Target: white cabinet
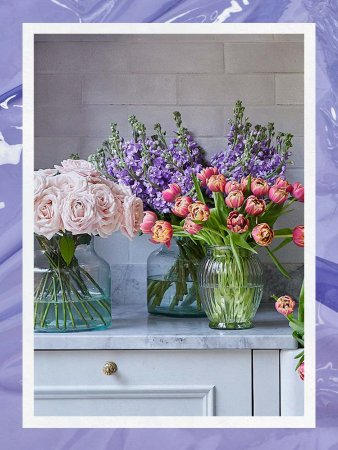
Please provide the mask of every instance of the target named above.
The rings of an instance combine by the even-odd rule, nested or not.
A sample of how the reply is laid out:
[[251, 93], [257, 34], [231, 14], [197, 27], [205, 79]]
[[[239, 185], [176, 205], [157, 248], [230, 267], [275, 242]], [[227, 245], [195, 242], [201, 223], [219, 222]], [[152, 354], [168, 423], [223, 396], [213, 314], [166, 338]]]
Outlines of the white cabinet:
[[[206, 319], [172, 319], [149, 316], [144, 309], [124, 306], [114, 308], [113, 327], [107, 330], [76, 333], [40, 333], [35, 335], [35, 416], [253, 416], [303, 415], [303, 386], [294, 370], [295, 362], [294, 357], [299, 351], [286, 321], [270, 306], [257, 312], [255, 328], [247, 330], [231, 331], [212, 330], [208, 327]], [[112, 375], [106, 376], [102, 370], [107, 361], [115, 362], [119, 370]]]
[[[80, 351], [35, 351], [35, 415], [95, 415], [176, 416], [211, 416], [215, 415], [248, 416], [252, 415], [252, 391], [251, 350], [198, 350], [194, 351], [180, 350], [100, 350]], [[117, 363], [118, 371], [112, 375], [104, 375], [102, 369], [107, 360]]]

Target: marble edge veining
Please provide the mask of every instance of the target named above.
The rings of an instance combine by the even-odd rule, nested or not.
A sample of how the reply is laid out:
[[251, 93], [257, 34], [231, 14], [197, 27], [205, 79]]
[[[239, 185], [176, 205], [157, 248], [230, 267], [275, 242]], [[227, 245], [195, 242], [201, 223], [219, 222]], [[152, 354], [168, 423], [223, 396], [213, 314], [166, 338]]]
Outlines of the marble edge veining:
[[296, 349], [298, 344], [292, 337], [291, 331], [285, 319], [269, 307], [263, 307], [257, 314], [254, 328], [246, 330], [228, 331], [213, 330], [209, 328], [207, 319], [177, 319], [148, 315], [145, 308], [132, 306], [134, 307], [116, 306], [113, 315], [113, 327], [107, 330], [86, 332], [58, 334], [39, 333], [35, 334], [35, 350], [71, 350], [104, 349], [108, 350], [127, 349], [133, 350], [138, 349], [166, 350], [189, 349]]

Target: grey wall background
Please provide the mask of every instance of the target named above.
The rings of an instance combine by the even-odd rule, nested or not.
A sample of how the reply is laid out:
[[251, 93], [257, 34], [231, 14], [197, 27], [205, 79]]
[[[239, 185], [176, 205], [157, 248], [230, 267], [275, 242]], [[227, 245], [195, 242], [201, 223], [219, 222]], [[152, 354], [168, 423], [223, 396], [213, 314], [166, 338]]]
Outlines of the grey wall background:
[[[245, 103], [247, 114], [253, 123], [275, 122], [277, 130], [294, 133], [293, 164], [288, 170], [289, 181], [303, 181], [303, 37], [299, 35], [198, 35], [194, 36], [182, 35], [133, 36], [111, 35], [38, 35], [35, 44], [35, 168], [51, 167], [74, 152], [85, 158], [95, 151], [109, 134], [109, 122], [117, 122], [122, 136], [129, 137], [128, 115], [135, 114], [147, 127], [151, 135], [153, 123], [160, 122], [170, 137], [175, 129], [172, 117], [172, 111], [180, 110], [185, 124], [204, 148], [209, 156], [225, 147], [228, 118], [232, 116], [233, 103], [239, 98]], [[100, 254], [108, 260], [112, 267], [114, 300], [118, 302], [145, 301], [145, 267], [147, 255], [155, 248], [146, 235], [131, 242], [117, 233], [106, 240], [97, 240], [96, 246]], [[266, 266], [269, 284], [265, 292], [266, 298], [272, 290], [277, 293], [292, 292], [300, 283], [303, 250], [291, 244], [279, 252], [279, 258], [293, 273], [292, 283], [283, 278], [270, 265]], [[298, 204], [292, 216], [292, 225], [303, 224], [303, 206]], [[290, 226], [290, 218], [280, 221], [281, 226]]]

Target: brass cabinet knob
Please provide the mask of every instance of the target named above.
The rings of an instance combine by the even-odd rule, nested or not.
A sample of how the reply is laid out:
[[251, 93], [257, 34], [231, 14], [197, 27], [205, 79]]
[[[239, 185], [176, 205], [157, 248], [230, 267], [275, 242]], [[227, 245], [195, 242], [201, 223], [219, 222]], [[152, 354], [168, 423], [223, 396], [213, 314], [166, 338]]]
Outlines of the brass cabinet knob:
[[111, 361], [109, 361], [105, 363], [103, 367], [103, 373], [106, 375], [112, 375], [117, 372], [118, 368], [115, 362]]

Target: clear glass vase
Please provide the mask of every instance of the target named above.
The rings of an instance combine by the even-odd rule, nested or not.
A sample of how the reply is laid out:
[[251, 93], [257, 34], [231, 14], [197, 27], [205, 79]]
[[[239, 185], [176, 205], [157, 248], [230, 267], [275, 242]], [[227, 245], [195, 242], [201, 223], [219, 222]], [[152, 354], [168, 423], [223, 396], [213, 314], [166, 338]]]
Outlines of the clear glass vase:
[[60, 254], [59, 245], [59, 238], [56, 234], [50, 241], [40, 236], [36, 236], [36, 242], [34, 268], [34, 331], [39, 332], [65, 332], [84, 331], [109, 328], [111, 324], [111, 285], [110, 268], [107, 262], [96, 254], [94, 247], [94, 239], [88, 235], [74, 236], [75, 246], [75, 254], [68, 266]]
[[173, 239], [170, 250], [164, 245], [150, 254], [147, 263], [147, 304], [149, 313], [169, 316], [182, 317], [206, 317], [201, 302], [198, 286], [198, 267], [205, 254], [205, 250], [202, 245], [196, 244], [189, 239]]
[[253, 327], [252, 321], [256, 313], [262, 298], [263, 290], [263, 272], [261, 264], [257, 256], [248, 250], [238, 249], [239, 258], [236, 260], [231, 247], [215, 246], [207, 247], [207, 253], [199, 268], [199, 276], [200, 292], [203, 306], [209, 321], [209, 327], [217, 329], [244, 329]]

